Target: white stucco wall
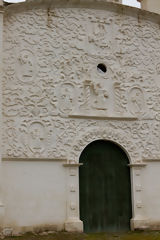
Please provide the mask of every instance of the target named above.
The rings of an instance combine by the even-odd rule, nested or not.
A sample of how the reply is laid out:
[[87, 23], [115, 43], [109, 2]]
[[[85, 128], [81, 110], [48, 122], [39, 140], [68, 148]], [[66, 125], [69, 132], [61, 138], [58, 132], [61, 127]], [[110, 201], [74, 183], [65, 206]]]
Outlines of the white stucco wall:
[[160, 14], [160, 1], [158, 0], [140, 0], [142, 9], [150, 11], [156, 13]]
[[[144, 196], [146, 207], [146, 215], [148, 218], [149, 222], [151, 222], [152, 228], [155, 229], [157, 228], [157, 224], [159, 228], [159, 224], [160, 209], [159, 196], [159, 191], [160, 187], [159, 182], [159, 173], [160, 169], [159, 162], [155, 161], [149, 161], [146, 167], [145, 168], [144, 174], [142, 178], [144, 189]], [[149, 206], [153, 206], [152, 208]]]
[[[155, 214], [160, 196], [157, 192], [157, 187], [156, 183], [160, 181], [158, 174], [154, 175], [153, 182], [151, 176], [160, 164], [160, 144], [159, 133], [160, 107], [159, 96], [160, 84], [159, 80], [160, 74], [160, 41], [159, 16], [136, 9], [115, 4], [104, 1], [53, 1], [46, 0], [33, 3], [23, 3], [10, 6], [5, 9], [4, 18], [3, 53], [3, 119], [2, 178], [1, 185], [4, 210], [0, 220], [4, 227], [24, 229], [45, 228], [45, 224], [52, 225], [58, 229], [82, 231], [83, 227], [79, 217], [79, 205], [78, 168], [79, 156], [87, 144], [98, 139], [105, 139], [117, 142], [126, 152], [130, 161], [132, 181], [132, 195], [133, 217], [131, 221], [132, 228], [151, 228], [156, 219], [156, 227], [160, 229], [160, 213]], [[107, 69], [106, 74], [97, 69], [98, 63], [103, 63]], [[157, 196], [156, 201], [151, 199], [151, 195]]]
[[21, 226], [22, 227], [27, 230], [32, 229], [37, 227], [37, 231], [41, 226], [42, 230], [44, 226], [50, 230], [64, 230], [64, 223], [66, 219], [66, 179], [65, 172], [63, 168], [62, 163], [50, 162], [40, 161], [42, 162], [18, 162], [3, 162], [2, 185], [3, 196], [5, 204], [5, 209], [4, 226], [9, 226], [15, 228], [17, 232]]

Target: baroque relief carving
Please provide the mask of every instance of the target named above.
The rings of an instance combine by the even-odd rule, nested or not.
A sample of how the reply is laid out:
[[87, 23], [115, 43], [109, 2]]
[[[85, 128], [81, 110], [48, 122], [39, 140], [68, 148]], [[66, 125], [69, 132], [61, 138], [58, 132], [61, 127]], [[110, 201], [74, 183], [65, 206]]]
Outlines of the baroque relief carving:
[[31, 83], [34, 79], [35, 73], [35, 69], [36, 65], [35, 62], [35, 58], [33, 54], [30, 50], [26, 49], [25, 50], [21, 50], [18, 57], [17, 62], [16, 71], [17, 69], [17, 78], [24, 83]]
[[[144, 157], [155, 156], [159, 154], [160, 138], [159, 139], [160, 123], [159, 66], [160, 53], [159, 48], [160, 42], [159, 25], [146, 19], [142, 19], [137, 25], [137, 19], [132, 16], [119, 14], [109, 10], [100, 10], [95, 13], [95, 9], [55, 8], [50, 7], [49, 18], [46, 9], [30, 9], [17, 13], [11, 12], [5, 15], [4, 24], [4, 55], [3, 64], [4, 68], [3, 81], [3, 156], [24, 157], [62, 157], [67, 156], [69, 160], [78, 161], [79, 154], [88, 143], [97, 139], [97, 137], [117, 142], [124, 147], [130, 156], [132, 161], [139, 161]], [[97, 72], [97, 64], [103, 62], [107, 65], [107, 71], [104, 75]], [[97, 120], [84, 119], [84, 115], [94, 117], [103, 117]], [[79, 114], [82, 119], [70, 119], [71, 114]], [[117, 117], [116, 120], [105, 120], [104, 116]], [[86, 135], [80, 135], [85, 131]]]
[[[141, 156], [139, 155], [137, 147], [132, 143], [130, 139], [127, 139], [127, 135], [126, 138], [120, 130], [115, 131], [112, 129], [105, 129], [107, 128], [101, 129], [94, 129], [94, 128], [89, 131], [86, 131], [84, 134], [80, 135], [79, 136], [74, 143], [73, 149], [71, 153], [70, 159], [75, 159], [73, 160], [78, 161], [79, 158], [81, 153], [86, 146], [91, 142], [99, 139], [115, 141], [117, 143], [121, 146], [123, 147], [123, 148], [126, 152], [131, 162], [133, 161], [140, 160], [141, 158]], [[132, 158], [133, 156], [133, 160]]]
[[132, 88], [131, 88], [128, 95], [128, 104], [129, 110], [132, 114], [136, 116], [138, 115], [142, 115], [145, 111], [145, 103], [143, 91], [138, 87], [137, 86]]
[[65, 83], [60, 86], [59, 95], [59, 108], [62, 113], [68, 114], [73, 110], [75, 103], [75, 96], [76, 98], [75, 88], [73, 84], [69, 83]]
[[85, 111], [95, 110], [99, 110], [106, 111], [107, 109], [107, 102], [108, 94], [106, 90], [101, 87], [100, 83], [95, 84], [91, 81], [90, 80], [86, 80], [84, 83], [84, 103], [80, 106], [80, 110]]
[[36, 155], [38, 154], [40, 157], [41, 153], [45, 150], [45, 143], [44, 143], [46, 139], [45, 127], [44, 126], [41, 122], [32, 122], [29, 127], [28, 132], [28, 145], [31, 151]]

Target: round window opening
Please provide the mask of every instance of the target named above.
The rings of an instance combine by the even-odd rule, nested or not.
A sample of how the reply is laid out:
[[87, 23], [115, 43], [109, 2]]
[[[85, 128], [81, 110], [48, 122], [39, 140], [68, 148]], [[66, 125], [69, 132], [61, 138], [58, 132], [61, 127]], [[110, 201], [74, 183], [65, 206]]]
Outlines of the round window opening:
[[102, 73], [106, 73], [107, 71], [107, 66], [106, 68], [105, 64], [101, 63], [97, 65], [97, 68], [98, 72]]

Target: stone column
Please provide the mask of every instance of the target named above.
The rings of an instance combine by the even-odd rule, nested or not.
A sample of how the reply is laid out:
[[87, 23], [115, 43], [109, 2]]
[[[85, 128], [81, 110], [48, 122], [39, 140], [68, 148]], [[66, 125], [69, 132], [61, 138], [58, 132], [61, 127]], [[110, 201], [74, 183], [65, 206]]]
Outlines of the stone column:
[[1, 169], [2, 161], [2, 129], [3, 129], [2, 126], [2, 75], [3, 77], [2, 68], [3, 70], [2, 65], [3, 48], [3, 2], [4, 1], [0, 0], [0, 123], [1, 127], [0, 130], [0, 227], [3, 227], [4, 210], [4, 207], [2, 197], [1, 181], [2, 175]]
[[160, 0], [136, 0], [139, 1], [141, 4], [141, 8], [145, 10], [160, 14]]
[[131, 167], [131, 177], [132, 195], [132, 209], [133, 215], [131, 221], [131, 228], [132, 230], [137, 229], [146, 229], [148, 226], [148, 222], [146, 218], [145, 212], [145, 208], [143, 202], [143, 189], [141, 176], [143, 170], [146, 165], [144, 164], [132, 164], [128, 165]]
[[79, 214], [79, 166], [82, 164], [78, 164], [72, 163], [73, 164], [67, 163], [69, 164], [64, 164], [64, 167], [66, 167], [67, 173], [67, 182], [66, 180], [67, 187], [66, 185], [67, 193], [67, 218], [65, 224], [65, 230], [69, 232], [82, 232], [83, 230], [83, 223], [80, 219]]

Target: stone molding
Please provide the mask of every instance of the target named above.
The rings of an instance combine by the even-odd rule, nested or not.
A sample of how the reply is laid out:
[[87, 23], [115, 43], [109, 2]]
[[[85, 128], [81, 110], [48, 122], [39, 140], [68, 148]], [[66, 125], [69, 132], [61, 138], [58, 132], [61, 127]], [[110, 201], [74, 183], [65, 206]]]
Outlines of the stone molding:
[[138, 163], [140, 158], [141, 157], [137, 156], [138, 150], [134, 145], [132, 141], [125, 136], [123, 135], [123, 131], [106, 128], [98, 129], [100, 128], [93, 128], [91, 129], [84, 132], [86, 133], [79, 134], [79, 136], [75, 139], [74, 140], [73, 150], [71, 152], [69, 158], [70, 159], [74, 160], [76, 163], [79, 159], [80, 155], [86, 146], [93, 141], [97, 140], [101, 140], [112, 141], [119, 145], [125, 152], [127, 155], [129, 159], [130, 163], [132, 163], [136, 162], [137, 159]]

